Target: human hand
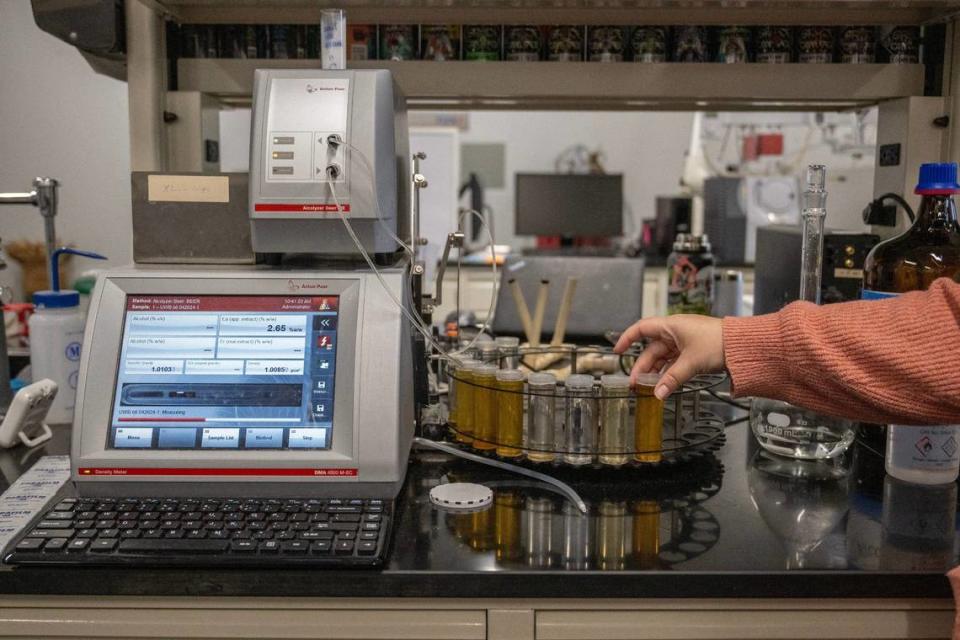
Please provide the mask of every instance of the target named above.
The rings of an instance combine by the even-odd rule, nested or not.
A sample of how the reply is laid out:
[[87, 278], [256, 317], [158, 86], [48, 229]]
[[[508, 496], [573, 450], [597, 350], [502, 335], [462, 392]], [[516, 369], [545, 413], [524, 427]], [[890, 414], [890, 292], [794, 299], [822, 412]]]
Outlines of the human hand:
[[698, 315], [675, 315], [661, 318], [651, 318], [640, 320], [622, 333], [613, 351], [621, 354], [635, 342], [643, 338], [649, 339], [649, 344], [640, 354], [631, 371], [631, 382], [635, 381], [638, 373], [657, 372], [668, 366], [653, 392], [661, 401], [680, 388], [682, 384], [697, 374], [722, 371], [724, 363], [721, 319]]

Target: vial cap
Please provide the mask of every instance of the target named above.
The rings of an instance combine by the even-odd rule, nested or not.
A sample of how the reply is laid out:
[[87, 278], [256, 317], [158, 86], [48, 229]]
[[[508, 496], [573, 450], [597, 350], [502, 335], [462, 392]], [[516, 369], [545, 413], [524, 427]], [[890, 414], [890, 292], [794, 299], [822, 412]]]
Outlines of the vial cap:
[[641, 373], [636, 376], [636, 384], [639, 385], [649, 387], [655, 387], [661, 377], [659, 373], [650, 372], [652, 373]]
[[492, 342], [484, 342], [477, 346], [478, 351], [482, 354], [487, 353], [494, 353], [498, 350], [498, 346]]
[[66, 308], [78, 306], [80, 301], [79, 292], [72, 290], [63, 290], [55, 291], [47, 290], [33, 293], [33, 303], [38, 309], [49, 308]]
[[555, 385], [557, 380], [554, 374], [546, 372], [537, 372], [535, 373], [531, 373], [528, 378], [528, 383], [532, 385]]
[[524, 375], [522, 371], [518, 369], [501, 369], [496, 372], [496, 377], [498, 381], [511, 382], [520, 381], [524, 381]]
[[594, 381], [593, 376], [584, 374], [575, 374], [567, 377], [566, 384], [567, 388], [581, 390], [592, 389]]
[[496, 338], [495, 344], [501, 347], [518, 347], [520, 343], [519, 338], [511, 336], [503, 336]]
[[625, 389], [630, 388], [630, 379], [628, 376], [620, 374], [610, 374], [601, 376], [601, 385], [606, 388]]
[[958, 167], [956, 163], [926, 163], [921, 165], [919, 173], [919, 180], [914, 193], [921, 195], [942, 195], [960, 192], [960, 186], [957, 182]]
[[474, 369], [475, 375], [486, 376], [494, 377], [499, 369], [496, 365], [488, 364], [481, 364]]

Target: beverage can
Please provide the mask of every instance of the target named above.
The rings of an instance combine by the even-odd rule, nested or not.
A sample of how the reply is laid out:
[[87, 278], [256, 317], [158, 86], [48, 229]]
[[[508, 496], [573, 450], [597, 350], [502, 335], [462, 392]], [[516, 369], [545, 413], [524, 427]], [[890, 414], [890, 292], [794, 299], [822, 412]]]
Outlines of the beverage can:
[[876, 55], [876, 36], [874, 27], [861, 26], [845, 27], [841, 32], [840, 40], [841, 62], [849, 64], [869, 64], [875, 62]]
[[701, 26], [682, 26], [674, 28], [673, 61], [677, 62], [700, 63], [708, 61], [708, 41], [706, 28]]
[[411, 60], [415, 59], [417, 51], [416, 27], [412, 25], [379, 25], [379, 59], [392, 61]]
[[782, 26], [762, 26], [757, 29], [756, 40], [756, 59], [757, 63], [780, 64], [791, 62], [793, 46], [793, 32], [790, 27]]
[[501, 60], [502, 38], [502, 27], [495, 25], [469, 25], [463, 27], [463, 60], [484, 61], [497, 61]]
[[458, 60], [460, 56], [460, 28], [456, 25], [421, 25], [421, 56], [423, 60], [442, 61]]
[[620, 62], [624, 60], [625, 40], [624, 28], [619, 26], [593, 26], [588, 28], [589, 60], [595, 62]]
[[710, 315], [712, 306], [713, 271], [715, 263], [708, 237], [704, 235], [678, 234], [673, 250], [667, 261], [667, 271], [669, 279], [668, 289], [667, 314], [695, 314]]
[[549, 60], [554, 61], [582, 61], [584, 57], [584, 32], [582, 27], [565, 25], [550, 27], [548, 34], [548, 42]]
[[895, 64], [915, 64], [920, 62], [920, 46], [921, 36], [919, 27], [909, 26], [895, 26], [884, 28], [885, 33], [882, 38], [882, 44], [889, 56], [889, 62]]
[[630, 39], [633, 61], [648, 63], [661, 63], [667, 61], [667, 27], [655, 26], [639, 26], [634, 28]]
[[798, 35], [798, 62], [803, 63], [831, 63], [833, 60], [834, 38], [833, 30], [829, 27], [823, 26], [810, 26], [800, 28]]
[[741, 26], [727, 26], [720, 29], [717, 56], [717, 61], [723, 63], [743, 63], [749, 61], [751, 45], [751, 33], [748, 28]]
[[510, 61], [538, 61], [542, 59], [543, 41], [543, 35], [540, 27], [531, 25], [522, 25], [506, 27], [505, 43], [506, 59]]

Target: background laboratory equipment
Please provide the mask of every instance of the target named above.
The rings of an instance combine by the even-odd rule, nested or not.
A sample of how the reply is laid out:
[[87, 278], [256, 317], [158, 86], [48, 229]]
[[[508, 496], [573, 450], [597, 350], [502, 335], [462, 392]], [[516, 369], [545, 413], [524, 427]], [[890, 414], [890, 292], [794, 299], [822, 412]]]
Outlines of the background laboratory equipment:
[[736, 270], [719, 270], [713, 274], [713, 294], [714, 298], [712, 306], [711, 313], [714, 317], [743, 316], [743, 300], [744, 288], [743, 272]]
[[706, 235], [683, 234], [678, 234], [673, 246], [673, 251], [667, 259], [667, 276], [669, 280], [667, 296], [667, 315], [689, 313], [707, 315], [711, 313], [712, 299], [713, 272], [715, 263], [709, 239]]
[[[779, 401], [755, 397], [751, 404], [750, 423], [754, 434], [761, 445], [767, 450], [777, 454], [800, 459], [817, 459], [834, 458], [848, 449], [856, 436], [852, 421], [823, 415]], [[824, 219], [826, 215], [825, 167], [821, 165], [810, 165], [807, 170], [802, 212], [803, 228], [800, 293], [801, 299], [816, 304], [820, 303]], [[805, 372], [810, 375], [816, 372]]]
[[501, 369], [496, 372], [496, 383], [498, 391], [496, 400], [497, 410], [497, 445], [496, 449], [497, 455], [504, 457], [515, 457], [520, 455], [523, 437], [524, 397], [524, 373], [518, 369]]
[[528, 378], [528, 385], [529, 391], [527, 412], [528, 426], [525, 447], [527, 457], [534, 462], [546, 462], [553, 461], [555, 457], [556, 394], [557, 390], [556, 376], [551, 373], [538, 372], [530, 374]]
[[564, 460], [571, 465], [591, 464], [595, 450], [598, 427], [598, 418], [597, 401], [594, 394], [594, 377], [589, 375], [576, 374], [567, 378], [566, 385], [567, 390], [565, 427], [566, 445]]
[[[610, 374], [601, 377], [602, 396], [600, 401], [601, 407], [599, 450], [598, 460], [602, 464], [617, 466], [625, 464], [629, 459], [627, 452], [631, 449], [629, 444], [630, 428], [630, 405], [629, 401], [630, 389], [630, 378], [622, 374]], [[658, 420], [658, 429], [662, 423], [662, 414]]]
[[634, 445], [635, 457], [640, 462], [658, 462], [661, 458], [663, 415], [664, 402], [654, 395], [654, 389], [659, 380], [659, 375], [655, 373], [637, 374], [636, 381], [636, 400]]

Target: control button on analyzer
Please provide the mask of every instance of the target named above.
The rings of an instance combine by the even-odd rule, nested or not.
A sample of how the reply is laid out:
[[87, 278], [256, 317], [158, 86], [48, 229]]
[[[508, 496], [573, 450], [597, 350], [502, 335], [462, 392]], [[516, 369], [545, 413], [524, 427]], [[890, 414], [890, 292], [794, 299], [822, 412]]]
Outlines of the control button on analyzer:
[[282, 448], [283, 444], [283, 429], [249, 428], [245, 430], [245, 448]]
[[314, 381], [314, 395], [329, 395], [333, 388], [333, 376], [318, 377]]
[[114, 444], [116, 448], [150, 448], [152, 444], [154, 430], [151, 428], [116, 428]]
[[240, 433], [240, 429], [228, 429], [204, 428], [202, 434], [202, 448], [239, 448]]
[[326, 438], [327, 430], [323, 429], [309, 428], [290, 428], [288, 438], [288, 446], [291, 448], [324, 448], [326, 445]]
[[321, 349], [332, 350], [334, 347], [334, 336], [327, 334], [324, 334], [317, 336], [317, 347]]
[[313, 405], [313, 418], [316, 420], [324, 420], [329, 418], [330, 408], [330, 400], [325, 401], [315, 402]]
[[179, 428], [159, 428], [158, 445], [161, 448], [195, 448], [196, 444], [196, 429], [192, 428]]

